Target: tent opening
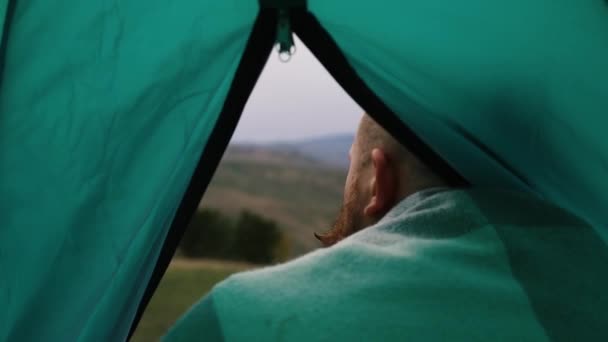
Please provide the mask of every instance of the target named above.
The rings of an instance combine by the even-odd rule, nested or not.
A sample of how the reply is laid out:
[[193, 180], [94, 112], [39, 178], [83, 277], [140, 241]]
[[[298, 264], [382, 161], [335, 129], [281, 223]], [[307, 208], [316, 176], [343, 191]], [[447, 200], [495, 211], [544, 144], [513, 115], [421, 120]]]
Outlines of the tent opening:
[[300, 40], [295, 37], [296, 51], [286, 64], [277, 50], [271, 54], [242, 114], [237, 127], [205, 193], [179, 244], [171, 263], [142, 316], [132, 340], [137, 341], [155, 340], [164, 335], [174, 322], [217, 283], [232, 273], [287, 261], [321, 247], [313, 234], [327, 231], [338, 213], [349, 163], [348, 154], [358, 123], [363, 111], [342, 89]]

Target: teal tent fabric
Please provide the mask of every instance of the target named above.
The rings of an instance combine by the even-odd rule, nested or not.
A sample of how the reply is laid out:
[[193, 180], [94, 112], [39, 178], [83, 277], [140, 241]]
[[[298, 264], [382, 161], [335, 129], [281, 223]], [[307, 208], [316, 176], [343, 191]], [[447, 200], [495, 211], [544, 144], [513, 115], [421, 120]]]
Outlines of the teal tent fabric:
[[0, 100], [0, 341], [73, 341], [77, 340], [110, 341], [124, 340], [176, 210], [223, 104], [258, 10], [256, 1], [200, 1], [29, 1], [18, 1], [10, 29]]
[[8, 7], [8, 0], [4, 0], [0, 1], [0, 37], [3, 37], [4, 28], [5, 24], [4, 25], [5, 21]]
[[309, 0], [308, 7], [335, 40], [359, 75], [390, 108], [429, 145], [474, 185], [508, 187], [530, 191], [578, 214], [593, 224], [608, 242], [608, 141], [604, 133], [608, 122], [608, 2], [600, 0], [523, 0], [507, 1], [467, 0], [449, 4], [441, 0], [419, 1], [386, 0], [381, 5], [358, 1], [335, 1]]
[[[0, 95], [0, 340], [108, 340], [124, 340], [197, 162], [216, 124], [259, 8], [256, 0], [224, 1], [78, 1], [0, 0], [0, 18], [4, 19], [10, 4], [17, 4], [8, 28], [2, 26], [4, 61]], [[335, 1], [311, 0], [306, 5], [339, 46], [353, 68], [382, 101], [425, 142], [473, 185], [512, 188], [535, 194], [584, 218], [608, 241], [608, 140], [603, 137], [608, 121], [608, 5], [602, 0], [468, 0], [452, 3], [436, 0]], [[301, 5], [303, 1], [275, 0], [272, 5]]]

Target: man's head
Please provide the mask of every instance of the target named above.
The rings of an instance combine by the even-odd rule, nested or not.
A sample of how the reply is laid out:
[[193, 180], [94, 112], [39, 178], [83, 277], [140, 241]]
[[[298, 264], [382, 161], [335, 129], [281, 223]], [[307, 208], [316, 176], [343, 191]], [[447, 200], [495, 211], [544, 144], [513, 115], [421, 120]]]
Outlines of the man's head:
[[377, 222], [401, 200], [411, 194], [427, 188], [448, 185], [404, 147], [370, 117], [364, 114], [359, 125], [355, 138], [349, 153], [350, 165], [345, 186], [343, 203], [338, 216], [331, 230], [325, 234], [321, 235], [315, 234], [325, 246], [329, 246], [354, 233]]

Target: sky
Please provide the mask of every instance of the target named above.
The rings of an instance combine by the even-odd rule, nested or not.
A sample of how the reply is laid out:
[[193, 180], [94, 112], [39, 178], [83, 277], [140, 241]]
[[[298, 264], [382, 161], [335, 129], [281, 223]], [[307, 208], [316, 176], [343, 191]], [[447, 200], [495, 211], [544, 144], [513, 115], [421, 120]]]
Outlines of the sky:
[[354, 133], [363, 111], [341, 88], [299, 39], [295, 37], [296, 52], [287, 63], [281, 62], [277, 50], [273, 51], [248, 101], [232, 139], [233, 142], [262, 142], [295, 140], [340, 133]]

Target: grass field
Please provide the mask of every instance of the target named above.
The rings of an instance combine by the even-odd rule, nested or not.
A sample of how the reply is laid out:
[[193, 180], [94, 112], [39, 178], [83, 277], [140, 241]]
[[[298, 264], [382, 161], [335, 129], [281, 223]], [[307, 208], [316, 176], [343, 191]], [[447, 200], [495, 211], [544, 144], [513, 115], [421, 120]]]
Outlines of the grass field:
[[218, 282], [224, 279], [233, 273], [252, 268], [252, 266], [245, 264], [206, 260], [199, 260], [193, 261], [182, 259], [177, 259], [172, 262], [149, 304], [131, 341], [158, 341], [181, 315], [202, 297]]

